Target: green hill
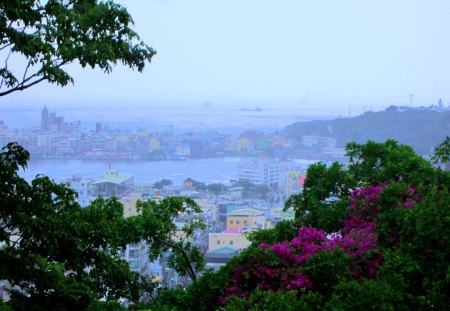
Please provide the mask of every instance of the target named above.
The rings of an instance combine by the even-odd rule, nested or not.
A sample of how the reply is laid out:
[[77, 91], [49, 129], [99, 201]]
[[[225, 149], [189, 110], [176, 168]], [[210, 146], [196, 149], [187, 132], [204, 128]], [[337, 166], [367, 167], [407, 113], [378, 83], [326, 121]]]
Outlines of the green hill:
[[345, 144], [351, 141], [362, 143], [371, 140], [379, 142], [383, 142], [389, 138], [397, 140], [398, 142], [412, 146], [418, 154], [429, 154], [433, 149], [437, 145], [445, 139], [446, 135], [450, 135], [450, 111], [438, 112], [430, 110], [417, 110], [405, 108], [399, 108], [392, 106], [381, 112], [368, 112], [357, 117], [305, 122], [297, 122], [287, 127], [284, 132], [286, 137], [295, 139], [301, 141], [303, 135], [313, 135], [331, 137], [335, 138], [337, 142], [337, 147], [345, 147]]

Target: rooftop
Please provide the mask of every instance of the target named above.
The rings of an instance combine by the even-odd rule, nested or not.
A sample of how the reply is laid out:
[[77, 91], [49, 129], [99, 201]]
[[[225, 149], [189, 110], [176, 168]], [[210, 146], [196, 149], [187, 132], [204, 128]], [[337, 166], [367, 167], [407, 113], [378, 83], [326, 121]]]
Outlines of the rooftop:
[[94, 182], [93, 184], [107, 183], [120, 184], [124, 183], [125, 182], [134, 177], [134, 174], [128, 173], [120, 173], [116, 170], [108, 170], [102, 177], [100, 180]]
[[246, 209], [240, 209], [227, 213], [227, 216], [259, 216], [264, 214], [262, 211], [254, 209], [248, 208], [244, 208]]
[[241, 228], [229, 228], [231, 229], [227, 229], [222, 232], [225, 233], [229, 233], [236, 234], [243, 233], [243, 229]]

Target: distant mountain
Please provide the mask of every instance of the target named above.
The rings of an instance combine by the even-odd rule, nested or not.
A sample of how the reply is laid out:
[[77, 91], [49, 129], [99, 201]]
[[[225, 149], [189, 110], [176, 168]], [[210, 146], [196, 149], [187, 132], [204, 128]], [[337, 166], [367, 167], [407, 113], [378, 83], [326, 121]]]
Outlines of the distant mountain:
[[440, 143], [445, 139], [446, 135], [450, 135], [450, 111], [437, 112], [430, 109], [423, 109], [423, 110], [392, 106], [381, 112], [368, 112], [357, 117], [349, 118], [341, 118], [333, 120], [300, 122], [295, 123], [287, 127], [284, 132], [286, 137], [295, 139], [301, 141], [303, 135], [313, 135], [331, 137], [335, 138], [337, 143], [337, 147], [345, 147], [346, 143], [353, 141], [363, 143], [370, 139], [379, 142], [384, 141], [389, 138], [397, 140], [398, 142], [412, 146], [418, 154], [426, 155], [430, 153], [436, 145]]

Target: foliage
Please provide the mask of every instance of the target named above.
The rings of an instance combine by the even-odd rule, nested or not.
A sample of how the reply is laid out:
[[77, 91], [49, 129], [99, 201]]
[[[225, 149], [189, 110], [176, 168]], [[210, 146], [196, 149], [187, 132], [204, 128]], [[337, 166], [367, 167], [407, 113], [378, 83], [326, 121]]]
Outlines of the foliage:
[[[63, 86], [73, 82], [73, 78], [62, 68], [66, 65], [77, 62], [83, 67], [99, 68], [107, 73], [111, 72], [113, 66], [120, 62], [128, 67], [142, 71], [146, 62], [150, 61], [155, 51], [140, 41], [138, 36], [131, 27], [134, 22], [124, 7], [110, 1], [88, 0], [50, 0], [46, 1], [36, 0], [12, 0], [0, 2], [0, 50], [4, 63], [0, 70], [0, 96], [23, 90], [43, 81]], [[24, 61], [23, 68], [17, 68], [9, 63], [10, 59], [15, 56]]]
[[0, 280], [7, 280], [11, 286], [9, 306], [16, 310], [65, 310], [70, 307], [79, 310], [90, 308], [111, 309], [120, 301], [138, 302], [144, 290], [152, 290], [152, 283], [129, 270], [128, 263], [120, 258], [119, 253], [127, 244], [139, 242], [142, 238], [149, 242], [149, 255], [151, 259], [157, 258], [162, 252], [171, 249], [174, 258], [172, 265], [178, 272], [190, 274], [195, 279], [197, 271], [203, 267], [203, 258], [197, 249], [190, 241], [196, 229], [203, 227], [202, 222], [195, 218], [187, 222], [182, 230], [183, 235], [178, 237], [174, 219], [183, 213], [190, 214], [200, 212], [199, 208], [190, 198], [174, 197], [157, 202], [151, 201], [139, 202], [140, 215], [128, 218], [123, 218], [123, 206], [114, 198], [107, 199], [99, 198], [88, 207], [82, 208], [75, 201], [75, 192], [63, 184], [56, 184], [47, 177], [38, 176], [29, 184], [17, 174], [20, 168], [25, 169], [29, 155], [25, 150], [15, 143], [10, 143], [0, 154]]
[[431, 160], [435, 163], [445, 163], [450, 161], [450, 137], [446, 136], [445, 140], [434, 149], [434, 153], [431, 158]]
[[168, 197], [157, 202], [150, 200], [144, 202], [138, 201], [136, 206], [142, 214], [128, 218], [133, 224], [137, 231], [136, 236], [141, 237], [148, 242], [149, 248], [149, 258], [153, 260], [157, 259], [161, 252], [172, 250], [169, 260], [169, 266], [173, 268], [179, 273], [183, 275], [188, 274], [193, 281], [197, 278], [197, 271], [203, 270], [204, 264], [204, 260], [202, 255], [197, 248], [192, 244], [191, 239], [194, 235], [197, 229], [204, 229], [204, 225], [201, 219], [197, 217], [190, 218], [179, 231], [175, 224], [175, 220], [180, 214], [191, 215], [198, 213], [202, 213], [200, 207], [191, 199], [187, 197]]
[[255, 184], [248, 180], [244, 179], [241, 179], [233, 183], [232, 187], [241, 187], [243, 188], [242, 195], [243, 197], [250, 198], [265, 199], [270, 190], [269, 186], [268, 186], [264, 184]]
[[297, 221], [302, 225], [319, 228], [329, 232], [335, 232], [339, 230], [343, 221], [350, 198], [351, 189], [364, 187], [370, 185], [376, 186], [388, 182], [402, 182], [407, 184], [414, 185], [415, 191], [420, 194], [427, 193], [434, 185], [450, 183], [450, 176], [444, 172], [435, 170], [429, 162], [414, 153], [411, 147], [399, 144], [392, 140], [388, 140], [384, 143], [378, 143], [370, 141], [365, 144], [349, 143], [347, 147], [347, 154], [349, 158], [349, 163], [347, 168], [336, 162], [329, 167], [321, 163], [311, 165], [308, 169], [307, 176], [302, 193], [290, 197], [285, 204], [285, 209], [294, 208]]
[[192, 186], [195, 190], [199, 191], [206, 190], [206, 184], [203, 182], [198, 181], [193, 179], [189, 177], [183, 182], [186, 183], [192, 183]]
[[386, 282], [378, 280], [365, 280], [361, 282], [354, 280], [350, 280], [341, 282], [334, 288], [332, 296], [329, 301], [326, 302], [324, 309], [327, 310], [410, 310], [404, 303], [403, 292], [397, 289], [390, 284]]
[[285, 204], [285, 209], [290, 208], [294, 208], [296, 218], [300, 225], [311, 226], [322, 229], [328, 232], [333, 232], [338, 230], [345, 215], [345, 210], [347, 202], [344, 198], [347, 198], [350, 193], [350, 189], [354, 186], [354, 181], [349, 173], [344, 169], [342, 164], [335, 162], [328, 168], [324, 163], [319, 163], [311, 165], [308, 170], [302, 193], [290, 197]]
[[283, 221], [276, 224], [275, 227], [268, 229], [251, 231], [246, 234], [247, 239], [251, 242], [253, 246], [257, 246], [262, 243], [270, 244], [281, 243], [285, 241], [292, 240], [296, 236], [298, 232], [299, 226], [297, 222], [293, 220], [286, 220], [288, 221]]
[[319, 310], [320, 302], [321, 298], [320, 295], [310, 293], [303, 295], [299, 298], [297, 291], [277, 292], [264, 291], [256, 289], [258, 290], [253, 291], [248, 298], [232, 297], [229, 302], [224, 308], [224, 310], [235, 311], [244, 311], [249, 310], [254, 311], [277, 310], [293, 311], [300, 310], [310, 311], [315, 310]]
[[210, 192], [215, 193], [213, 194], [217, 195], [224, 192], [227, 188], [224, 184], [220, 183], [212, 183], [207, 185], [206, 184], [206, 189]]
[[163, 189], [165, 187], [170, 186], [174, 183], [169, 179], [163, 179], [159, 181], [158, 181], [153, 184], [153, 187], [156, 189]]
[[[25, 168], [29, 154], [16, 144], [9, 144], [1, 154], [0, 174], [2, 182], [0, 186], [0, 213], [1, 221], [0, 242], [2, 246], [0, 250], [1, 257], [0, 279], [6, 280], [13, 286], [20, 286], [20, 291], [11, 292], [11, 304], [14, 309], [25, 309], [31, 305], [39, 306], [44, 310], [53, 305], [72, 305], [84, 309], [94, 300], [101, 297], [118, 299], [123, 298], [134, 300], [138, 298], [132, 286], [137, 276], [130, 272], [127, 264], [116, 255], [120, 247], [128, 243], [121, 233], [126, 227], [126, 221], [122, 216], [122, 206], [115, 200], [97, 200], [90, 207], [83, 209], [76, 203], [74, 191], [62, 184], [58, 185], [46, 177], [38, 176], [30, 185], [17, 174], [19, 167]], [[65, 276], [67, 270], [70, 274]]]
[[427, 191], [431, 185], [435, 185], [440, 177], [428, 161], [415, 154], [411, 147], [399, 144], [393, 140], [388, 140], [384, 143], [377, 143], [369, 140], [366, 144], [349, 143], [346, 148], [350, 163], [348, 169], [353, 179], [358, 182], [357, 186], [360, 187], [368, 184], [375, 185], [390, 181], [399, 181], [415, 185], [416, 190], [422, 190]]
[[159, 290], [156, 299], [148, 305], [151, 310], [182, 310], [203, 311], [216, 310], [218, 297], [223, 294], [230, 281], [229, 276], [235, 264], [231, 263], [216, 272], [209, 270], [205, 271], [202, 276], [186, 288], [178, 287], [173, 289], [165, 288]]

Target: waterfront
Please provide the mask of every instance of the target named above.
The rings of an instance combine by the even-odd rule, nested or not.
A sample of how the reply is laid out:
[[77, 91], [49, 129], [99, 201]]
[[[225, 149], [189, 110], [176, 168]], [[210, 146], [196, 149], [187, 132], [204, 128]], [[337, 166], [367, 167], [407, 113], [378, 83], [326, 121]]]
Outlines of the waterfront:
[[96, 161], [70, 160], [31, 160], [26, 171], [21, 174], [27, 181], [31, 181], [36, 175], [41, 174], [48, 176], [57, 182], [61, 182], [74, 175], [84, 178], [99, 178], [110, 167], [119, 171], [135, 174], [135, 183], [151, 183], [166, 178], [170, 179], [176, 184], [180, 184], [188, 177], [207, 183], [219, 182], [226, 183], [233, 179], [237, 179], [238, 175], [238, 165], [244, 159], [237, 157], [226, 157], [222, 158], [190, 159], [186, 161]]

